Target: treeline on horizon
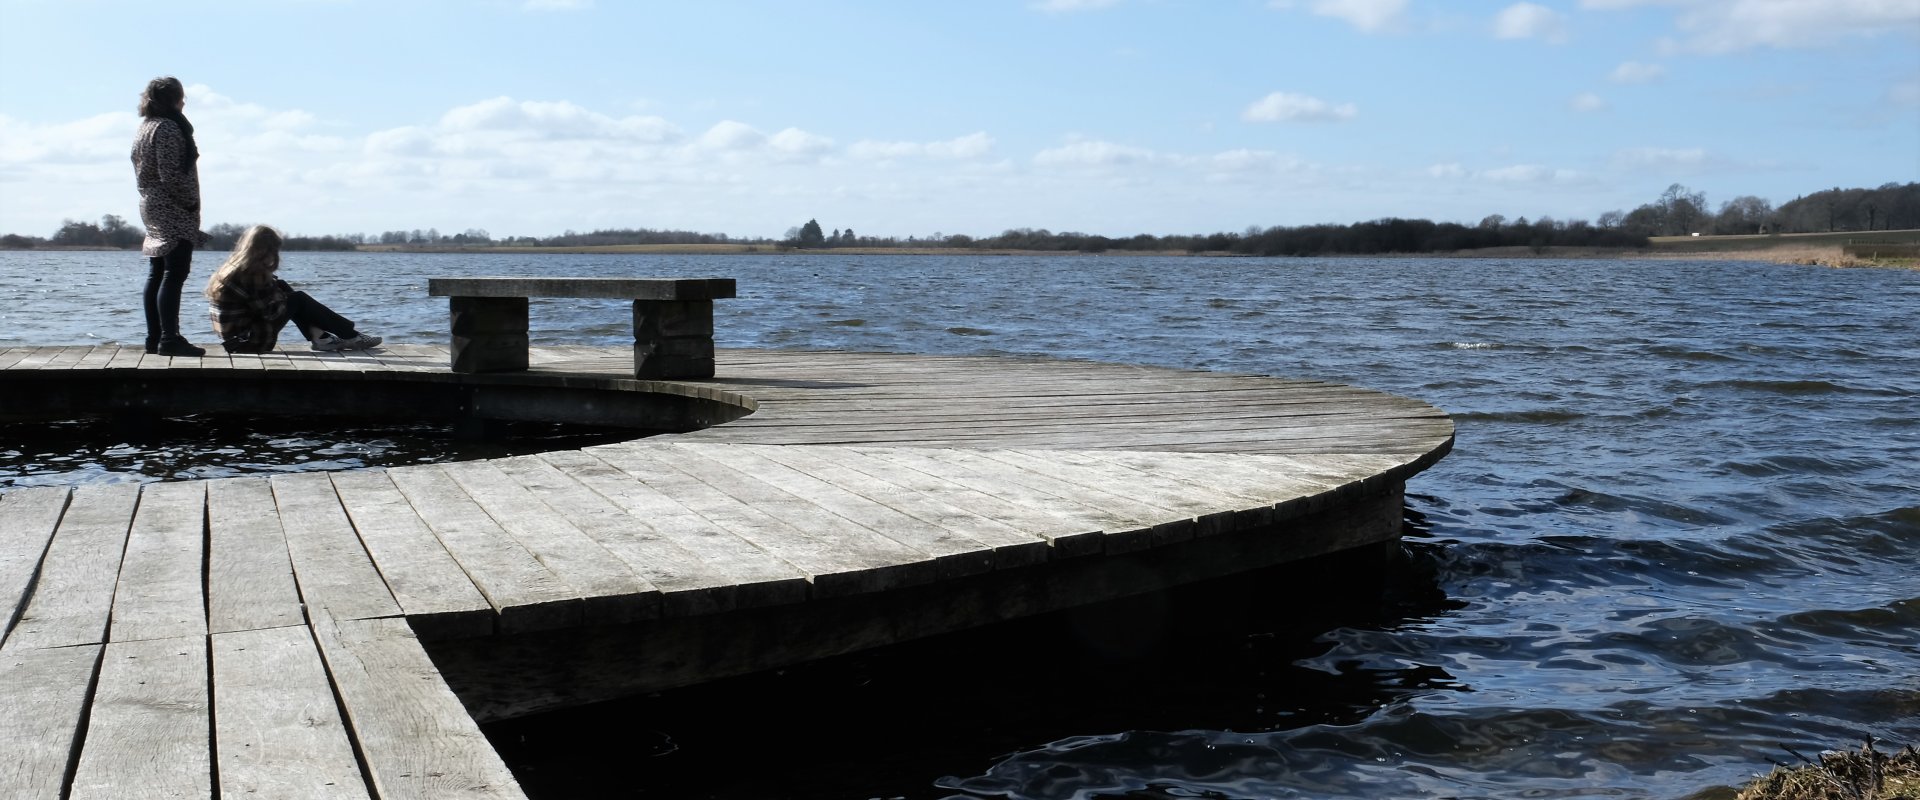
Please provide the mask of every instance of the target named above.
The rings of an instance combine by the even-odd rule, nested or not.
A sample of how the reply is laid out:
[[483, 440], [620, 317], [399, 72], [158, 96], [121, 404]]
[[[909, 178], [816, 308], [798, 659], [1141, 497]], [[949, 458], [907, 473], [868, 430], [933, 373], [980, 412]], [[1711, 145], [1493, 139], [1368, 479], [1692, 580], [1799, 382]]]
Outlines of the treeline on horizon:
[[[747, 245], [784, 249], [859, 248], [1052, 251], [1057, 252], [1211, 252], [1261, 256], [1295, 256], [1435, 253], [1506, 247], [1646, 248], [1653, 236], [1763, 234], [1920, 229], [1920, 183], [1888, 183], [1876, 188], [1830, 189], [1799, 197], [1776, 208], [1762, 197], [1739, 196], [1711, 210], [1703, 193], [1675, 183], [1658, 198], [1629, 212], [1609, 211], [1593, 221], [1489, 215], [1476, 224], [1393, 218], [1352, 223], [1250, 228], [1241, 233], [1117, 237], [1022, 228], [987, 237], [936, 233], [927, 237], [879, 237], [858, 235], [850, 228], [825, 231], [815, 219], [789, 230], [783, 238], [736, 238], [725, 234], [639, 228], [564, 233], [556, 236], [494, 238], [481, 228], [444, 236], [433, 228], [326, 236], [288, 236], [285, 249], [351, 251], [367, 245], [438, 249], [476, 247], [584, 247], [630, 245]], [[67, 219], [51, 238], [0, 235], [0, 249], [26, 249], [44, 246], [138, 248], [145, 232], [115, 215], [105, 215], [98, 224]], [[229, 250], [246, 227], [232, 223], [209, 227], [209, 250]]]

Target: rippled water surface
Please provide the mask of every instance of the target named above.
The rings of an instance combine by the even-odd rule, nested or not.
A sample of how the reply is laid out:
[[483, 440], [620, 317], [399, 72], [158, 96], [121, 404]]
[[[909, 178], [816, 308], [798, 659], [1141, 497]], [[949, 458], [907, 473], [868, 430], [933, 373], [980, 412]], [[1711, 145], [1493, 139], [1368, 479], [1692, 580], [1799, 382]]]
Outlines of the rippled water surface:
[[[500, 274], [734, 276], [741, 297], [717, 304], [721, 345], [1053, 356], [1329, 379], [1416, 397], [1449, 411], [1460, 424], [1454, 453], [1408, 485], [1412, 530], [1382, 600], [1321, 609], [1253, 587], [1212, 588], [1167, 600], [1149, 614], [1168, 621], [1152, 652], [1119, 654], [1056, 634], [1077, 624], [1039, 622], [653, 698], [550, 725], [503, 726], [491, 732], [532, 790], [568, 796], [1151, 798], [1681, 796], [1737, 783], [1790, 755], [1877, 737], [1920, 743], [1920, 281], [1920, 273], [1729, 263], [1557, 261], [765, 256], [689, 257], [376, 255], [289, 254], [286, 277], [396, 343], [444, 340], [445, 302], [425, 297], [426, 276]], [[142, 260], [126, 253], [0, 253], [0, 345], [137, 341]], [[535, 342], [623, 344], [628, 323], [619, 304], [535, 301]], [[565, 726], [593, 728], [591, 742], [551, 743]]]

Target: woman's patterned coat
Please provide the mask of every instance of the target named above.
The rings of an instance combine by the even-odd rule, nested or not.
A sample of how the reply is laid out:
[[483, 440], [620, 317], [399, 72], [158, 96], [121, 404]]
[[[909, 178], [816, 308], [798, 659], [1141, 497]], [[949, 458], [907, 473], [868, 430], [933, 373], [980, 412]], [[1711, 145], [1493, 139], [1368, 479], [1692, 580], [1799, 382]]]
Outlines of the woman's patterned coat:
[[170, 118], [146, 118], [136, 136], [132, 153], [138, 188], [141, 196], [140, 213], [146, 232], [142, 253], [150, 257], [164, 256], [180, 242], [190, 242], [197, 247], [206, 243], [207, 237], [200, 229], [200, 191], [196, 161], [187, 157], [185, 136], [179, 125]]

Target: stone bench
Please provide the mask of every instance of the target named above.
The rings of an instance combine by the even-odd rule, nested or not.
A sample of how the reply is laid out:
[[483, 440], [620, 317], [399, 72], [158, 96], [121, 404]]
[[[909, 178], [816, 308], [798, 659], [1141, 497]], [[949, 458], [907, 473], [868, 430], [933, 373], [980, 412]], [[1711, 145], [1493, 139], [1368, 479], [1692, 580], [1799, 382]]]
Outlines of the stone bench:
[[712, 300], [735, 297], [735, 279], [479, 277], [429, 279], [429, 295], [450, 298], [452, 372], [460, 373], [518, 371], [528, 369], [529, 298], [632, 299], [634, 334], [634, 374], [636, 378], [711, 378], [714, 374], [714, 354]]

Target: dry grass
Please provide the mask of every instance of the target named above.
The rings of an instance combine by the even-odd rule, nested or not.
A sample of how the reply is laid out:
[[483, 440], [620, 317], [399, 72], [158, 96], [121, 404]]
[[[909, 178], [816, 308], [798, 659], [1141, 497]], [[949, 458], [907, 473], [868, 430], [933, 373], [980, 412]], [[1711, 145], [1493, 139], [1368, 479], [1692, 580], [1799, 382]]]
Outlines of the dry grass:
[[1778, 768], [1741, 790], [1735, 800], [1920, 800], [1920, 753], [1910, 745], [1891, 755], [1877, 751], [1869, 740], [1859, 752], [1822, 753], [1819, 759], [1794, 768]]

